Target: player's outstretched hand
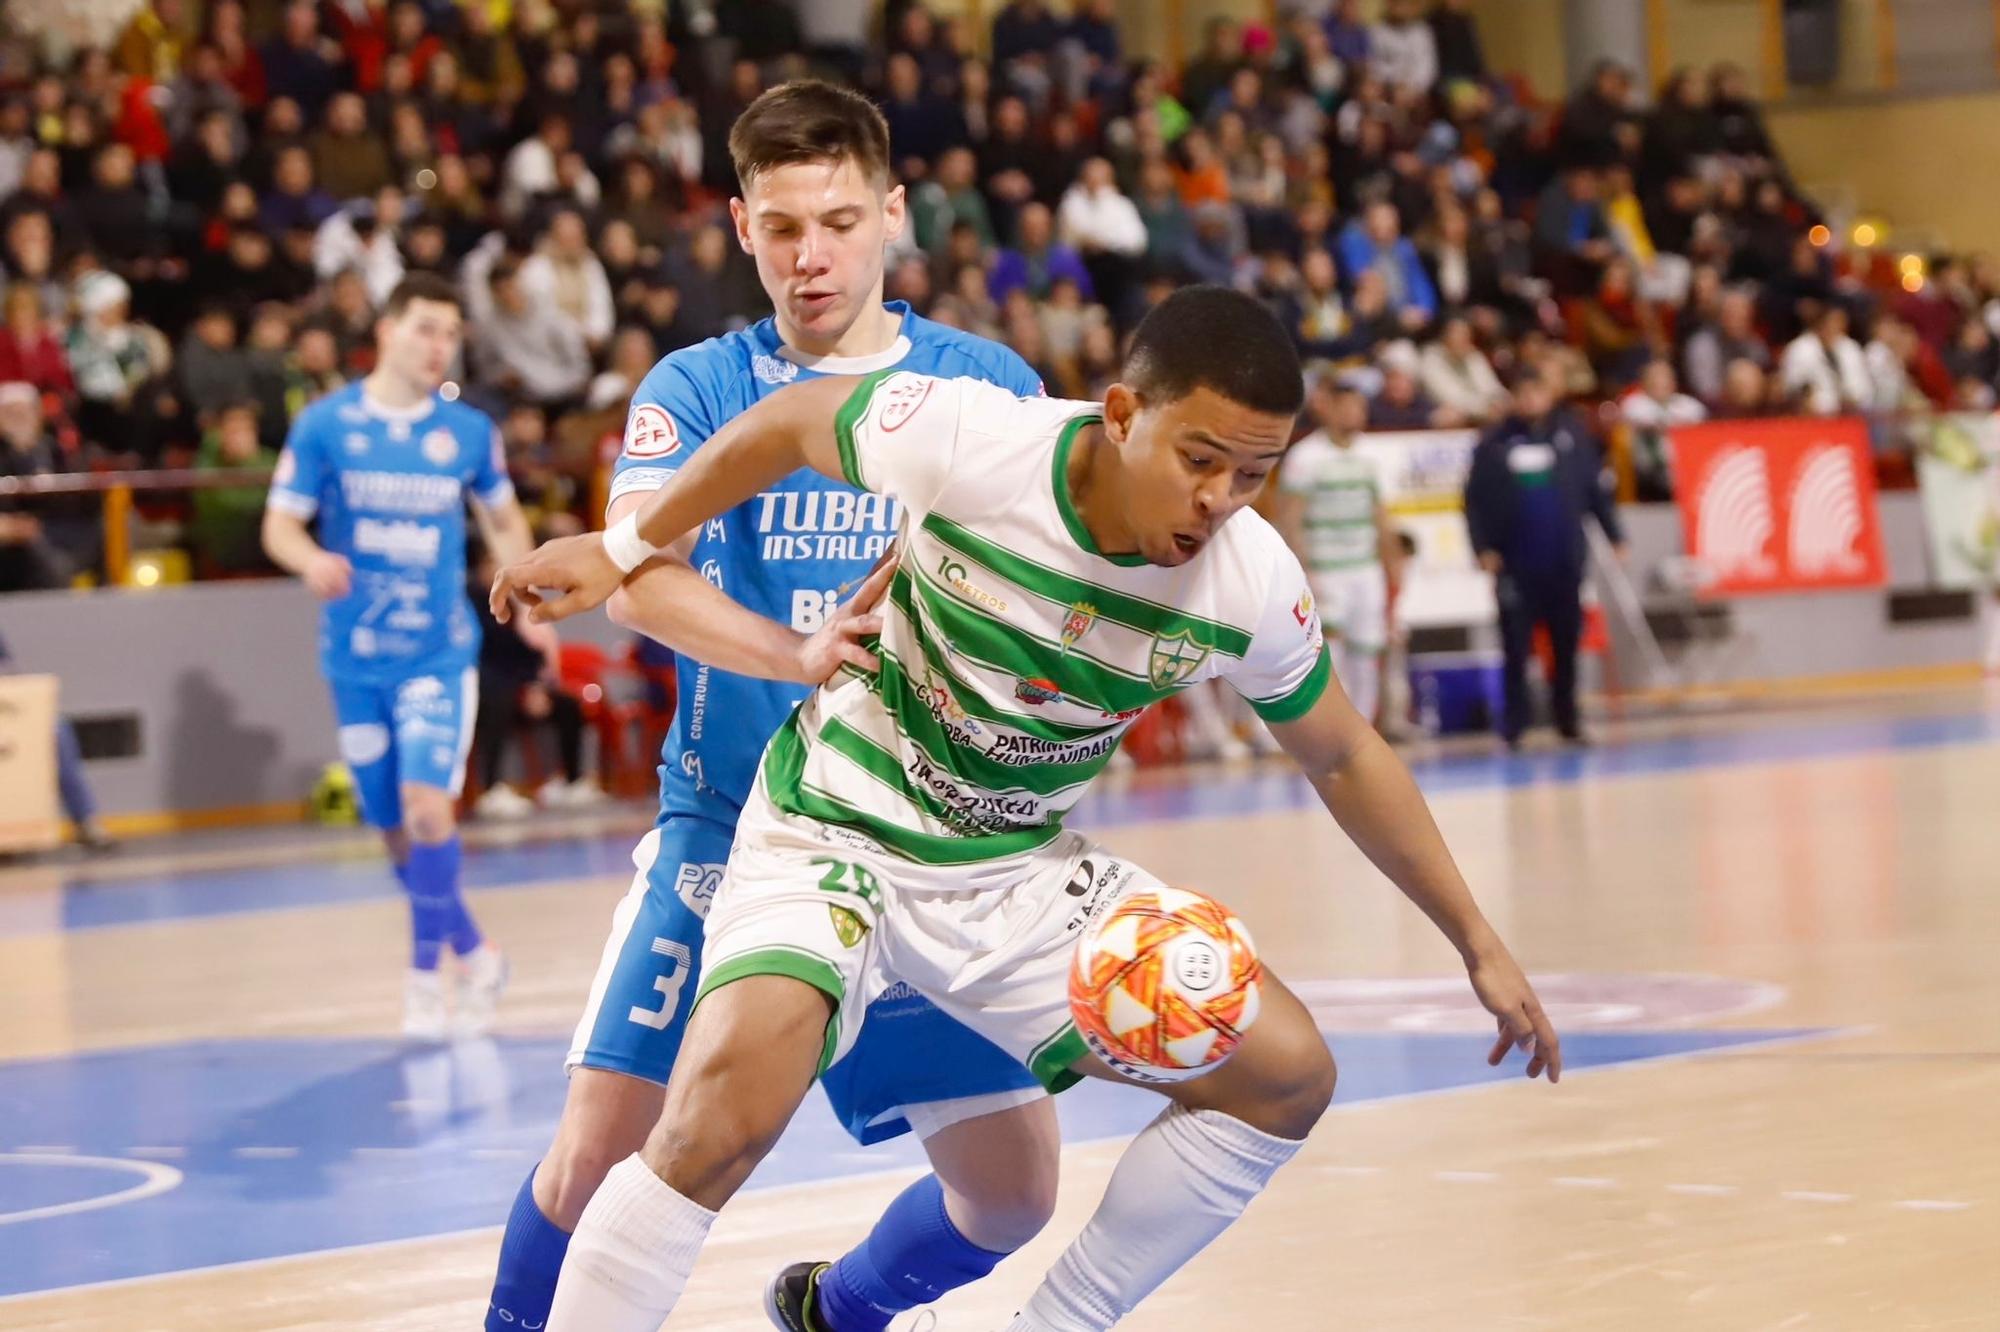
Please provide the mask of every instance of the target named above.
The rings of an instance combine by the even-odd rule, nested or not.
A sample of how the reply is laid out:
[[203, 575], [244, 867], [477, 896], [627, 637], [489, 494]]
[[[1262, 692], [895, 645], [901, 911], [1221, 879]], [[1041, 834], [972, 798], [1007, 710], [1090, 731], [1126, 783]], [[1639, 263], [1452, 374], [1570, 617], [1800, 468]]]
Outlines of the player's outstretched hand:
[[1551, 1084], [1560, 1081], [1561, 1061], [1559, 1038], [1528, 981], [1511, 956], [1503, 948], [1494, 956], [1483, 956], [1469, 968], [1469, 978], [1481, 1003], [1498, 1021], [1498, 1038], [1488, 1056], [1489, 1065], [1498, 1065], [1512, 1046], [1530, 1054], [1525, 1073], [1530, 1079], [1545, 1073]]
[[620, 585], [626, 576], [605, 552], [602, 534], [592, 533], [549, 541], [519, 562], [504, 567], [496, 575], [488, 600], [497, 621], [509, 623], [515, 601], [527, 608], [530, 623], [548, 624], [604, 603]]
[[898, 568], [898, 557], [893, 548], [869, 574], [849, 600], [838, 607], [815, 632], [803, 639], [799, 647], [797, 681], [817, 686], [833, 676], [844, 665], [852, 665], [864, 671], [879, 671], [880, 659], [863, 645], [863, 640], [882, 632], [882, 617], [874, 612]]
[[338, 600], [349, 595], [352, 585], [352, 566], [347, 558], [334, 552], [322, 550], [312, 556], [301, 571], [302, 580], [317, 597], [329, 601]]

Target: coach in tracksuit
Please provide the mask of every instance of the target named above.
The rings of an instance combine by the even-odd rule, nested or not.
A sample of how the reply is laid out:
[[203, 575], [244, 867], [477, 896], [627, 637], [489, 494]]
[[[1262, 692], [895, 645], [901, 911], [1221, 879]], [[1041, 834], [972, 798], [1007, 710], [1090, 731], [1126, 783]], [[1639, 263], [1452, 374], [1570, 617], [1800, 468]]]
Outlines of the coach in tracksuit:
[[1587, 551], [1583, 520], [1593, 513], [1622, 556], [1624, 538], [1597, 443], [1577, 415], [1557, 407], [1553, 392], [1541, 377], [1530, 374], [1516, 387], [1511, 414], [1487, 431], [1476, 446], [1465, 490], [1465, 513], [1472, 542], [1481, 564], [1494, 577], [1505, 656], [1505, 710], [1500, 734], [1510, 748], [1517, 746], [1531, 715], [1525, 675], [1536, 624], [1546, 625], [1553, 646], [1552, 709], [1559, 733], [1569, 743], [1583, 743], [1577, 708], [1575, 663], [1582, 623], [1581, 590]]

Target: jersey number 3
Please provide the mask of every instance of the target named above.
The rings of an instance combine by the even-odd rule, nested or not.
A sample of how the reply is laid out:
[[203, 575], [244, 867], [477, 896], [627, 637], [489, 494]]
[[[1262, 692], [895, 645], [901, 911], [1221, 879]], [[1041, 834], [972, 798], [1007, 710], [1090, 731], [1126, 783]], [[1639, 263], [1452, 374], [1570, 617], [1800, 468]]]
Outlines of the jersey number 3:
[[655, 1030], [664, 1030], [676, 1016], [682, 991], [692, 971], [691, 952], [685, 944], [665, 938], [655, 938], [651, 946], [652, 953], [667, 959], [668, 969], [653, 979], [653, 987], [662, 997], [661, 1007], [656, 1010], [633, 1004], [628, 1012], [630, 1020]]

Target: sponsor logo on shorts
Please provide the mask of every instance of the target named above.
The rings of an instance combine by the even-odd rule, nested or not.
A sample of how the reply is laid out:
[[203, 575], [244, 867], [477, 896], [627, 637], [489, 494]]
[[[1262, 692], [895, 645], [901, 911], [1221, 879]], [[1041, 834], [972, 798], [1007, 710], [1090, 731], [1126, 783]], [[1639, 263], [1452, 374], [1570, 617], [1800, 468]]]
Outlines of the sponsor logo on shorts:
[[718, 863], [683, 862], [677, 870], [674, 887], [675, 894], [690, 911], [700, 918], [706, 919], [722, 880], [727, 865]]
[[635, 459], [651, 459], [669, 456], [679, 450], [681, 445], [676, 424], [666, 410], [656, 404], [646, 403], [634, 407], [628, 420], [625, 439], [625, 455]]
[[1065, 933], [1073, 934], [1095, 920], [1110, 903], [1123, 895], [1134, 875], [1132, 867], [1121, 861], [1107, 858], [1100, 863], [1089, 859], [1082, 860], [1063, 890], [1068, 896], [1080, 899], [1065, 925]]
[[364, 767], [379, 761], [387, 754], [390, 742], [389, 728], [378, 723], [363, 723], [339, 727], [338, 746], [341, 757], [350, 767]]

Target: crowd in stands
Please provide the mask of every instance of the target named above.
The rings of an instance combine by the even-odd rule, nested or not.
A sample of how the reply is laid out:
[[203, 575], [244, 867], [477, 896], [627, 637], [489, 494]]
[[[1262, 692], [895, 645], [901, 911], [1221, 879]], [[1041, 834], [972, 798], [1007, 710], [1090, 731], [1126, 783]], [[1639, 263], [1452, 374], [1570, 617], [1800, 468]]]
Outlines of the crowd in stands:
[[[729, 230], [727, 131], [736, 113], [773, 81], [807, 72], [861, 83], [883, 106], [911, 223], [888, 259], [888, 295], [938, 319], [1009, 343], [1040, 370], [1051, 394], [1095, 395], [1116, 371], [1121, 337], [1175, 283], [1227, 282], [1267, 299], [1315, 367], [1367, 392], [1376, 430], [1478, 425], [1504, 413], [1517, 378], [1537, 373], [1632, 437], [1632, 483], [1643, 498], [1671, 493], [1659, 432], [1707, 416], [1864, 412], [1891, 453], [1910, 409], [1990, 408], [2000, 376], [2000, 271], [1986, 260], [1934, 256], [1914, 283], [1886, 252], [1848, 248], [1790, 181], [1741, 69], [1680, 70], [1648, 99], [1627, 70], [1609, 62], [1560, 103], [1489, 67], [1463, 0], [1287, 3], [1276, 27], [1215, 19], [1178, 72], [1127, 51], [1111, 0], [1011, 0], [980, 34], [908, 0], [607, 0], [92, 0], [111, 19], [90, 45], [32, 28], [34, 6], [8, 6], [0, 42], [0, 472], [267, 464], [302, 404], [369, 366], [373, 310], [403, 273], [434, 270], [459, 279], [469, 310], [463, 391], [499, 420], [525, 500], [553, 526], [589, 519], [591, 480], [637, 381], [658, 356], [765, 314], [754, 271]], [[34, 511], [0, 498], [0, 589], [55, 582], [89, 563], [88, 542], [56, 543]], [[201, 572], [255, 568], [255, 498], [221, 491], [187, 526]]]

